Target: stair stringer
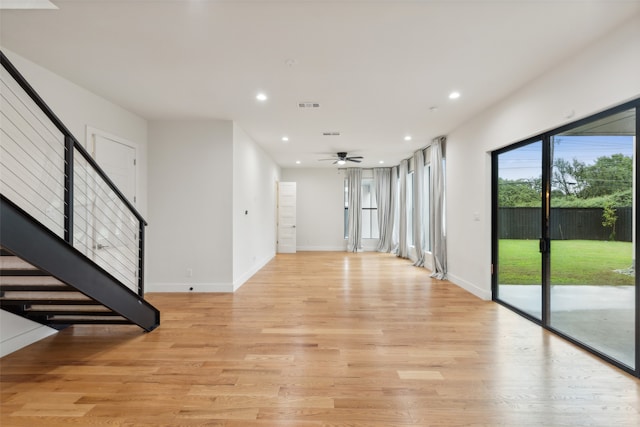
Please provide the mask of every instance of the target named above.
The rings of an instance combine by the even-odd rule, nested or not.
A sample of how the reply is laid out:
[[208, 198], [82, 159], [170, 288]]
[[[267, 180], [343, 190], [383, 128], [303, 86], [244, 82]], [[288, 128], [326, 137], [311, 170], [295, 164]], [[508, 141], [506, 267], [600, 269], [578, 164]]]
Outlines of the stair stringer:
[[26, 261], [129, 320], [147, 331], [155, 329], [160, 324], [160, 314], [158, 310], [95, 263], [60, 237], [45, 227], [4, 196], [0, 194], [0, 245]]

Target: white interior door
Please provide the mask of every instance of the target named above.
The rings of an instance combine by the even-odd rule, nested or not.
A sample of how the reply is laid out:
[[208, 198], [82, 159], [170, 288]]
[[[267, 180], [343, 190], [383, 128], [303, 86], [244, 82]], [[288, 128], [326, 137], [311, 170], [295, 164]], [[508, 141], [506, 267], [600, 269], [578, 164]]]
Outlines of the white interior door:
[[93, 157], [126, 198], [135, 206], [136, 200], [136, 151], [135, 147], [122, 141], [95, 133], [93, 133]]
[[[97, 194], [92, 207], [92, 216], [95, 224], [91, 235], [94, 261], [106, 268], [125, 284], [133, 289], [137, 286], [138, 252], [138, 231], [139, 225], [135, 217], [118, 197], [113, 193], [98, 179], [95, 190]], [[135, 206], [136, 202], [136, 146], [126, 141], [97, 132], [91, 132], [91, 149], [94, 159], [129, 202]]]
[[280, 182], [278, 185], [278, 253], [296, 253], [296, 182]]

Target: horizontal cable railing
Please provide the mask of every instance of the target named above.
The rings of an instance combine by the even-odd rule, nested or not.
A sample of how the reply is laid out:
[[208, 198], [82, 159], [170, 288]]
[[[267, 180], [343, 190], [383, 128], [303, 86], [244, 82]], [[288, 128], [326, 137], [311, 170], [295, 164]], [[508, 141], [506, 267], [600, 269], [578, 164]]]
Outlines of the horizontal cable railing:
[[1, 52], [0, 80], [1, 112], [0, 117], [0, 192], [38, 221], [139, 295], [143, 296], [144, 236], [145, 220], [122, 194], [86, 150], [71, 134]]
[[126, 207], [96, 171], [92, 169], [77, 151], [74, 155], [74, 184], [73, 188], [74, 202], [74, 246], [106, 270], [113, 266], [112, 274], [122, 282], [133, 289], [137, 284], [138, 234], [139, 230], [137, 218], [128, 211]]
[[13, 201], [52, 231], [63, 238], [64, 232], [64, 136], [34, 104], [4, 67], [0, 71], [1, 82], [0, 93], [2, 104], [0, 122], [0, 178], [2, 185], [2, 193]]

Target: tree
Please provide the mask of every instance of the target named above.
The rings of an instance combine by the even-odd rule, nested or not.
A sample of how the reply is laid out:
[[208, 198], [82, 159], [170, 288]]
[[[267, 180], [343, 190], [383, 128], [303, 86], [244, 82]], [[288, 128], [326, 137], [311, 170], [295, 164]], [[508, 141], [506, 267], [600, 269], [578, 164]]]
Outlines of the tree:
[[610, 242], [611, 241], [615, 240], [615, 226], [618, 218], [616, 209], [613, 206], [611, 202], [607, 202], [603, 207], [602, 220], [602, 225], [605, 227], [611, 227], [611, 232], [609, 238]]
[[575, 159], [573, 164], [563, 158], [557, 158], [559, 159], [554, 159], [552, 181], [552, 186], [563, 194], [566, 195], [575, 195], [577, 190], [576, 186], [577, 182], [575, 176], [575, 169], [574, 165], [578, 164], [583, 165]]
[[498, 180], [498, 202], [500, 207], [519, 207], [540, 206], [541, 200], [541, 181], [539, 178], [511, 180], [500, 178]]
[[603, 156], [598, 158], [593, 165], [582, 165], [574, 159], [573, 165], [573, 172], [579, 187], [578, 197], [587, 198], [608, 195], [627, 190], [632, 186], [632, 169], [633, 167], [632, 158], [621, 154], [614, 154], [610, 156]]

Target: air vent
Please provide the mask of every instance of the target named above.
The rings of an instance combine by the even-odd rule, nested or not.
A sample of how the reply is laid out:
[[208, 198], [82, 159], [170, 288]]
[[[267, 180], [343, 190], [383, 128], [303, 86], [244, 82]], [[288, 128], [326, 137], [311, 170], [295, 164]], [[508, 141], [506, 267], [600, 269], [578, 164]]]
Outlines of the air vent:
[[340, 136], [340, 132], [323, 132], [323, 136]]
[[302, 102], [298, 103], [298, 105], [299, 108], [305, 108], [303, 109], [311, 108], [311, 109], [320, 107], [320, 105], [319, 103], [309, 102]]

